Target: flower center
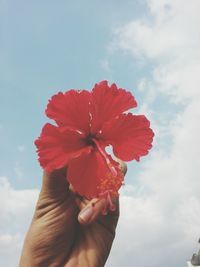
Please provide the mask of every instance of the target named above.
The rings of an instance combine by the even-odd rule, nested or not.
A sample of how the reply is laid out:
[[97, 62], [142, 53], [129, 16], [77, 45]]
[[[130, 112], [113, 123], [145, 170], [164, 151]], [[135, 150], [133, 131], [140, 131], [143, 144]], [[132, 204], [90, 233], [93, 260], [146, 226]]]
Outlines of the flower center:
[[85, 141], [86, 145], [91, 146], [95, 147], [93, 146], [95, 146], [95, 142], [93, 141], [94, 137], [95, 136], [89, 135], [85, 138]]

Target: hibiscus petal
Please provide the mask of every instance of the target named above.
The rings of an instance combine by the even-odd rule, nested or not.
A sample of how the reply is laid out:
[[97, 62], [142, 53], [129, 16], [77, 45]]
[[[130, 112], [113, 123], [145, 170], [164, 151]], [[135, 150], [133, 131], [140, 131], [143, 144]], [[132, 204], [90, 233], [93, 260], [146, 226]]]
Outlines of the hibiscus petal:
[[40, 165], [48, 172], [50, 172], [56, 169], [59, 169], [67, 165], [70, 160], [79, 156], [83, 153], [88, 153], [92, 149], [86, 145], [81, 136], [78, 132], [70, 130], [69, 129], [61, 132], [59, 128], [48, 123], [43, 127], [40, 137], [35, 141], [35, 145], [37, 146], [37, 150], [39, 158]]
[[107, 164], [105, 160], [99, 152], [95, 148], [91, 153], [87, 154], [83, 154], [79, 157], [71, 161], [68, 166], [67, 179], [73, 186], [76, 192], [78, 192], [81, 196], [85, 196], [86, 198], [91, 199], [95, 197], [98, 197], [104, 193], [110, 191], [112, 197], [112, 193], [116, 194], [121, 186], [122, 185], [123, 177], [121, 170], [118, 163], [113, 160], [109, 155], [107, 155], [111, 164], [115, 168], [116, 172], [115, 176], [112, 175], [110, 168]]
[[90, 96], [90, 92], [83, 90], [77, 91], [79, 90], [71, 90], [64, 93], [60, 92], [52, 97], [49, 101], [49, 102], [46, 109], [46, 115], [57, 123], [58, 126], [65, 126], [69, 128], [78, 130], [85, 133], [86, 136], [89, 132], [89, 124], [90, 120], [89, 109]]
[[135, 160], [139, 161], [140, 157], [148, 154], [148, 150], [152, 147], [152, 142], [154, 134], [150, 127], [150, 123], [146, 117], [142, 115], [133, 115], [130, 113], [128, 114], [121, 114], [116, 118], [106, 123], [102, 129], [102, 133], [98, 135], [99, 138], [112, 145], [115, 156], [122, 160], [126, 161]]
[[92, 91], [91, 101], [92, 105], [91, 107], [92, 119], [92, 126], [91, 124], [92, 129], [92, 133], [94, 133], [99, 132], [97, 131], [101, 129], [103, 123], [109, 120], [126, 111], [131, 108], [133, 108], [137, 106], [137, 104], [134, 98], [131, 93], [126, 91], [126, 90], [119, 88], [114, 84], [110, 86], [109, 86], [107, 81], [103, 81], [95, 85]]

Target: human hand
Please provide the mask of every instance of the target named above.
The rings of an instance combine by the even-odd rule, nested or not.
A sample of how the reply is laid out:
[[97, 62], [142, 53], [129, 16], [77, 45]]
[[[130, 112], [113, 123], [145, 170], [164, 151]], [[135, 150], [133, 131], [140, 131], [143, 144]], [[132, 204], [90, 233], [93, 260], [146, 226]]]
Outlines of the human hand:
[[[20, 263], [20, 267], [100, 267], [104, 266], [110, 251], [115, 234], [115, 230], [119, 215], [119, 208], [118, 201], [116, 201], [116, 210], [105, 215], [101, 215], [105, 205], [105, 199], [94, 199], [90, 201], [80, 198], [70, 188], [66, 180], [66, 170], [61, 169], [50, 174], [44, 172], [43, 179], [43, 183], [39, 198], [30, 228], [27, 234], [22, 252]], [[124, 163], [119, 161], [122, 171], [126, 174], [126, 167]]]

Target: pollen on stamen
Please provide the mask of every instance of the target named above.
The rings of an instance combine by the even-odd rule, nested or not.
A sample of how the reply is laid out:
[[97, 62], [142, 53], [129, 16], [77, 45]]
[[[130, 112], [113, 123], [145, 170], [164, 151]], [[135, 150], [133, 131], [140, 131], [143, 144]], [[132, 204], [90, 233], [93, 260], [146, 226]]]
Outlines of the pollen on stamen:
[[101, 181], [98, 187], [99, 195], [100, 198], [102, 198], [106, 199], [106, 205], [103, 211], [103, 214], [106, 214], [108, 209], [112, 210], [113, 212], [116, 208], [115, 203], [114, 205], [113, 200], [117, 198], [119, 195], [119, 193], [118, 192], [123, 183], [124, 176], [123, 173], [119, 173], [118, 176], [117, 176], [111, 172], [109, 172], [106, 177], [103, 178], [105, 179], [101, 179]]

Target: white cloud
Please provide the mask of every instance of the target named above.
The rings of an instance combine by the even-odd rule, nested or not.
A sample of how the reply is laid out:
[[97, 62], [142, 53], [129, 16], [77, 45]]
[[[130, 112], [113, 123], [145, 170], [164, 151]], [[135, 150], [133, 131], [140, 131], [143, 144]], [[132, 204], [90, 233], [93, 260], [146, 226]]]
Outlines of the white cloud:
[[198, 214], [200, 207], [200, 203], [196, 198], [186, 199], [182, 203], [179, 201], [179, 207], [174, 207], [172, 200], [170, 204], [172, 207], [165, 207], [162, 201], [159, 197], [155, 195], [151, 197], [147, 196], [128, 196], [121, 197], [121, 217], [117, 231], [117, 235], [111, 255], [106, 266], [114, 267], [123, 266], [138, 266], [142, 267], [151, 266], [157, 267], [164, 266], [186, 266], [186, 260], [188, 260], [196, 248], [193, 239], [197, 242], [196, 232], [198, 232], [200, 220]]
[[0, 266], [13, 267], [17, 267], [20, 255], [24, 237], [31, 220], [34, 207], [38, 194], [38, 190], [34, 189], [28, 190], [15, 190], [10, 184], [8, 178], [4, 177], [0, 177], [0, 257], [1, 261]]
[[[152, 19], [146, 19], [148, 18], [133, 21], [118, 29], [118, 34], [121, 39], [118, 39], [120, 47], [123, 49], [129, 50], [133, 55], [144, 56], [153, 59], [172, 60], [175, 55], [175, 60], [184, 58], [189, 56], [189, 53], [196, 57], [200, 53], [198, 47], [200, 39], [199, 32], [200, 31], [198, 26], [200, 21], [199, 14], [200, 2], [196, 0], [191, 1], [187, 0], [184, 1], [180, 0], [149, 0], [147, 2]], [[187, 52], [185, 49], [187, 46]]]
[[[147, 0], [149, 16], [132, 21], [116, 30], [116, 41], [119, 49], [131, 54], [134, 60], [142, 61], [143, 65], [148, 64], [154, 66], [152, 72], [138, 83], [140, 92], [145, 95], [146, 100], [138, 112], [148, 114], [152, 122], [152, 126], [156, 133], [154, 148], [150, 158], [145, 162], [143, 171], [139, 174], [139, 184], [132, 189], [132, 193], [124, 192], [121, 201], [121, 217], [118, 232], [118, 236], [108, 266], [147, 266], [151, 267], [186, 266], [186, 260], [190, 258], [195, 249], [200, 233], [200, 184], [199, 173], [200, 159], [199, 155], [200, 141], [199, 137], [200, 127], [200, 49], [200, 18], [199, 14], [200, 6], [200, 0], [189, 1], [173, 0]], [[135, 175], [129, 173], [129, 180]]]

